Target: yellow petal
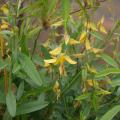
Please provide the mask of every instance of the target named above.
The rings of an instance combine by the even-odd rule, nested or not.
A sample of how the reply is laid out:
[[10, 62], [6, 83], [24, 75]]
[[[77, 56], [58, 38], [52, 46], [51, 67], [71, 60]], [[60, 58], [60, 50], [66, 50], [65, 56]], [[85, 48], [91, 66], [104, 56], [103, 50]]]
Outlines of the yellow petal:
[[61, 47], [58, 47], [56, 48], [48, 53], [50, 53], [50, 54], [54, 56], [60, 54], [62, 49]]
[[76, 58], [80, 58], [84, 55], [80, 53], [78, 54], [74, 54], [72, 55]]
[[79, 42], [73, 39], [70, 39], [69, 42], [70, 45], [74, 45], [79, 44]]
[[1, 27], [0, 25], [1, 29], [6, 29], [10, 26], [7, 24], [2, 24]]
[[1, 8], [2, 12], [6, 15], [10, 14], [9, 13], [8, 7], [7, 4], [4, 4]]
[[59, 64], [63, 64], [65, 61], [65, 57], [64, 53], [61, 53], [59, 57], [57, 59], [55, 63], [56, 65]]
[[90, 29], [90, 22], [85, 22], [84, 26], [88, 29]]
[[94, 31], [98, 31], [94, 23], [90, 23], [90, 29]]
[[80, 39], [79, 38], [80, 43], [82, 43], [86, 40], [87, 36], [87, 32], [85, 31], [84, 30], [81, 34]]
[[50, 64], [45, 62], [44, 67], [49, 67], [50, 65]]
[[66, 54], [65, 59], [66, 61], [71, 64], [76, 64], [77, 62], [73, 60], [68, 56]]
[[91, 46], [89, 40], [87, 39], [85, 44], [86, 48], [86, 50], [90, 50], [91, 48]]
[[96, 25], [94, 23], [90, 22], [85, 22], [85, 27], [88, 29], [90, 29], [94, 31], [97, 31]]
[[9, 28], [9, 23], [2, 19], [2, 23], [0, 27], [1, 29], [5, 29]]
[[44, 60], [44, 62], [50, 64], [51, 63], [55, 63], [57, 59], [55, 58], [53, 59]]
[[102, 33], [107, 34], [107, 32], [104, 26], [102, 24], [99, 28], [99, 29]]
[[66, 76], [67, 75], [66, 72], [64, 65], [65, 64], [62, 64], [59, 66], [59, 71], [61, 76], [62, 75]]
[[49, 39], [47, 40], [43, 43], [43, 46], [47, 48], [50, 44], [50, 40]]
[[98, 82], [94, 80], [87, 80], [88, 85], [93, 86], [98, 86]]
[[53, 87], [53, 91], [55, 92], [57, 96], [57, 101], [58, 99], [59, 98], [61, 93], [60, 86], [59, 82], [57, 81], [56, 81], [54, 86]]
[[88, 71], [92, 73], [97, 73], [97, 70], [93, 67], [91, 67], [87, 64]]
[[53, 89], [55, 92], [60, 88], [59, 82], [57, 81], [56, 81], [54, 86]]
[[100, 95], [99, 94], [105, 95], [110, 94], [112, 93], [106, 90], [100, 89], [100, 91], [96, 94]]
[[99, 22], [102, 24], [104, 23], [104, 15]]
[[97, 48], [92, 48], [91, 51], [96, 54], [102, 52], [102, 50]]
[[57, 22], [51, 25], [53, 27], [58, 27], [63, 25], [63, 21], [58, 21], [60, 22]]

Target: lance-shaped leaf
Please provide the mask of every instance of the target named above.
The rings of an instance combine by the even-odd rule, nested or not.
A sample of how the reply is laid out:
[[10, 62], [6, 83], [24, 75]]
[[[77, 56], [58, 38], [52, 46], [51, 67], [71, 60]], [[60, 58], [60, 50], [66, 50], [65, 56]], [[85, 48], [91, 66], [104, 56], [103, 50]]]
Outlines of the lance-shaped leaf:
[[42, 85], [42, 81], [40, 76], [37, 70], [36, 69], [35, 65], [33, 63], [30, 58], [30, 57], [27, 56], [23, 54], [20, 54], [19, 56], [19, 60], [22, 67], [22, 68], [26, 74], [30, 77], [35, 84], [41, 86]]
[[34, 101], [22, 104], [23, 105], [18, 106], [17, 111], [16, 115], [17, 114], [18, 115], [30, 113], [36, 111], [40, 110], [46, 107], [48, 104], [47, 102], [42, 102], [39, 100], [35, 101]]
[[118, 68], [118, 64], [117, 63], [113, 58], [106, 54], [102, 54], [101, 56], [104, 61], [110, 65], [116, 68]]
[[104, 77], [110, 74], [120, 74], [120, 69], [116, 68], [108, 68], [99, 72], [95, 75], [95, 78], [99, 78]]
[[13, 118], [16, 114], [16, 98], [14, 94], [11, 92], [13, 91], [9, 91], [6, 97], [6, 102], [8, 111]]
[[103, 116], [100, 120], [113, 120], [113, 118], [120, 110], [120, 105], [118, 105], [116, 106], [111, 109], [104, 115]]
[[70, 0], [62, 0], [62, 12], [64, 21], [65, 29], [66, 27], [69, 16], [70, 10]]

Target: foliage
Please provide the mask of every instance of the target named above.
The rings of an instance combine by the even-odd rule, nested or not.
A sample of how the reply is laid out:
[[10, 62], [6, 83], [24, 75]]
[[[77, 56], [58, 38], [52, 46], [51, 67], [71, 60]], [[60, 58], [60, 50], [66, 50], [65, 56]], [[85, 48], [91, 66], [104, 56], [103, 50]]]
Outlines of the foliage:
[[[105, 29], [104, 23], [105, 17], [103, 16], [97, 21], [93, 20], [94, 14], [104, 0], [74, 0], [79, 10], [74, 10], [72, 0], [21, 0], [17, 0], [14, 3], [12, 0], [8, 0], [5, 4], [1, 5], [0, 12], [0, 17], [1, 21], [0, 26], [0, 93], [0, 106], [1, 119], [6, 120], [12, 120], [10, 119], [19, 120], [70, 120], [110, 120], [114, 119], [116, 120], [120, 119], [118, 114], [120, 111], [120, 69], [120, 56], [118, 48], [119, 40], [119, 33], [120, 21], [116, 21], [115, 25], [112, 30], [109, 31]], [[47, 39], [41, 37], [44, 32]], [[110, 46], [111, 52], [107, 51]]]

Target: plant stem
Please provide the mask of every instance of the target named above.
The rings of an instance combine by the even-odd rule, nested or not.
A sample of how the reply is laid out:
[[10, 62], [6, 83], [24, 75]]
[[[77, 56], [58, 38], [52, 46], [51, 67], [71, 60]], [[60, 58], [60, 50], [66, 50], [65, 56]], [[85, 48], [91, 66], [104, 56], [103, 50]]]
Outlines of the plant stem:
[[[7, 70], [5, 66], [3, 73], [4, 73], [4, 87], [5, 95], [7, 95], [8, 89], [8, 83]], [[5, 45], [3, 37], [2, 39], [2, 34], [0, 39], [1, 45], [1, 54], [3, 61], [5, 58]]]
[[41, 32], [41, 28], [38, 33], [37, 38], [35, 39], [33, 48], [31, 58], [31, 60], [33, 56], [37, 45], [37, 42]]

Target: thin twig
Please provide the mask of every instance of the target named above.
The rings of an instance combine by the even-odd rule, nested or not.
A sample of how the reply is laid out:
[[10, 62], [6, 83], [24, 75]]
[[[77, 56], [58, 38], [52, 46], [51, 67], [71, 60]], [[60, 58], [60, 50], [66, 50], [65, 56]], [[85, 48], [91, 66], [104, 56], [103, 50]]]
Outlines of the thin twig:
[[[82, 11], [82, 9], [78, 9], [78, 10], [73, 11], [68, 14], [71, 15], [81, 12], [79, 11]], [[86, 10], [91, 9], [96, 7], [85, 6], [84, 9], [88, 9]], [[58, 22], [60, 18], [61, 20], [62, 18], [62, 16], [58, 17], [56, 22]], [[108, 0], [99, 0], [100, 3], [107, 1]]]
[[[8, 89], [8, 83], [7, 70], [5, 66], [3, 73], [4, 73], [4, 87], [5, 95], [7, 95]], [[4, 39], [2, 38], [0, 39], [1, 43], [0, 41], [1, 45], [1, 54], [3, 61], [5, 58], [5, 46]]]
[[41, 32], [41, 29], [40, 29], [36, 38], [34, 42], [33, 50], [32, 51], [31, 60], [33, 56], [37, 45], [37, 42]]

